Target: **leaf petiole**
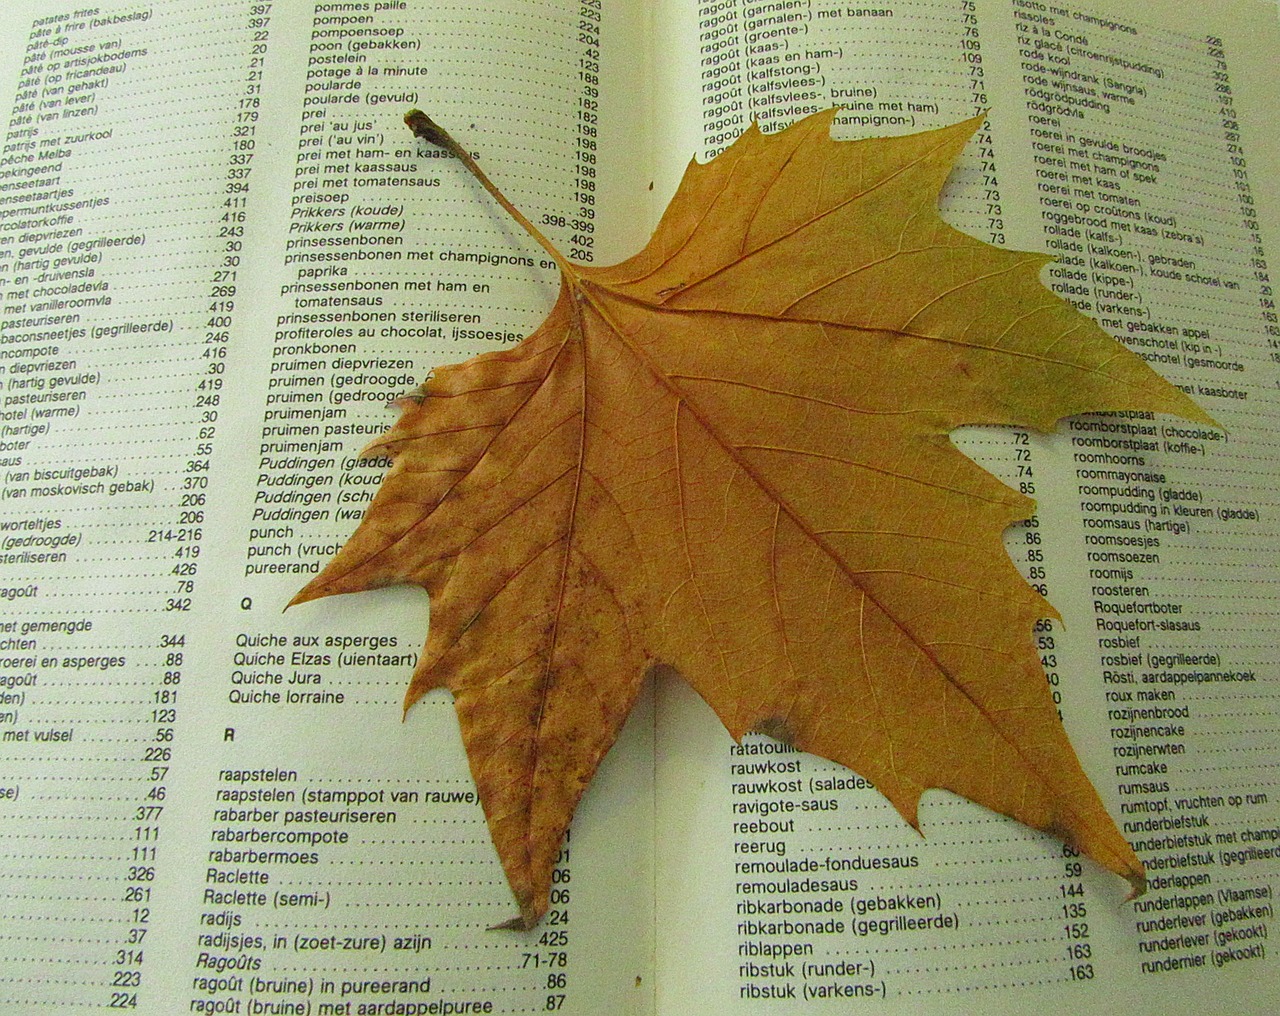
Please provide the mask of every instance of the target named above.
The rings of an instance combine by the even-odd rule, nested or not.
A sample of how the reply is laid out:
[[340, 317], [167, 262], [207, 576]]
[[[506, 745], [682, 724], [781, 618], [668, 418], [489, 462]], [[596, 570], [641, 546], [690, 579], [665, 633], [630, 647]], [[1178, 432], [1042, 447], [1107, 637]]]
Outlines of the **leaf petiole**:
[[416, 137], [446, 150], [456, 157], [512, 217], [550, 254], [562, 271], [572, 274], [573, 266], [546, 237], [518, 208], [514, 206], [487, 176], [467, 151], [443, 128], [422, 111], [415, 108], [405, 114], [404, 121]]

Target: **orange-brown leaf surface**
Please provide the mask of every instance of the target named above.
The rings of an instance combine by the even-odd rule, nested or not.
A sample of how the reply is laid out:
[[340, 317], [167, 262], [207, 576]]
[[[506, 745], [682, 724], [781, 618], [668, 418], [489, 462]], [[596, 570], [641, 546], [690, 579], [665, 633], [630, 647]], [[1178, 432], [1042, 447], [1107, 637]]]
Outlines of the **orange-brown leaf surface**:
[[711, 163], [692, 164], [646, 249], [615, 267], [564, 266], [560, 296], [544, 323], [519, 345], [439, 369], [403, 406], [400, 420], [366, 450], [395, 460], [356, 534], [294, 601], [400, 583], [418, 584], [431, 594], [429, 634], [405, 706], [435, 687], [450, 689], [488, 824], [527, 928], [544, 913], [556, 853], [578, 800], [622, 726], [650, 666], [669, 664], [697, 689], [735, 738], [758, 729], [852, 768], [873, 782], [914, 826], [922, 791], [942, 787], [1071, 843], [1142, 890], [1143, 867], [1108, 816], [1065, 737], [1031, 638], [1033, 622], [1054, 612], [1012, 567], [1000, 534], [1035, 507], [956, 450], [947, 434], [961, 424], [1006, 424], [1045, 430], [1072, 413], [1127, 409], [1167, 412], [1209, 421], [1185, 396], [1037, 280], [1047, 257], [993, 248], [946, 225], [936, 210], [938, 191], [978, 122], [892, 139], [833, 142], [828, 111], [768, 137], [753, 128]]

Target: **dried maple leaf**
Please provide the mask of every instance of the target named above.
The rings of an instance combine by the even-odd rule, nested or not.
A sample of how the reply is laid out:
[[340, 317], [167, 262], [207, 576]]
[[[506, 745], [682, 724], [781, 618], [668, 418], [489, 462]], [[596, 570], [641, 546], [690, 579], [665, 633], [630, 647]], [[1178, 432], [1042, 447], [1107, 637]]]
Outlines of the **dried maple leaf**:
[[[1211, 422], [1190, 400], [1037, 280], [1047, 257], [993, 248], [948, 226], [935, 210], [939, 190], [978, 120], [911, 136], [856, 142], [832, 141], [830, 110], [768, 137], [753, 127], [713, 162], [691, 165], [646, 249], [613, 268], [562, 264], [562, 290], [546, 321], [519, 345], [442, 368], [402, 405], [402, 417], [366, 451], [395, 459], [356, 534], [294, 601], [400, 583], [421, 585], [432, 598], [428, 640], [406, 696], [406, 708], [433, 687], [452, 691], [474, 779], [525, 928], [544, 914], [555, 855], [577, 802], [623, 724], [650, 666], [668, 663], [696, 688], [736, 738], [758, 729], [852, 768], [873, 782], [913, 826], [922, 790], [940, 786], [1065, 840], [1143, 889], [1143, 867], [1107, 814], [1065, 737], [1031, 638], [1033, 623], [1054, 611], [1014, 570], [1001, 533], [1034, 507], [959, 452], [947, 435], [963, 423], [1003, 424], [1047, 430], [1064, 415], [1135, 408]], [[417, 111], [407, 118], [419, 136], [454, 144]]]

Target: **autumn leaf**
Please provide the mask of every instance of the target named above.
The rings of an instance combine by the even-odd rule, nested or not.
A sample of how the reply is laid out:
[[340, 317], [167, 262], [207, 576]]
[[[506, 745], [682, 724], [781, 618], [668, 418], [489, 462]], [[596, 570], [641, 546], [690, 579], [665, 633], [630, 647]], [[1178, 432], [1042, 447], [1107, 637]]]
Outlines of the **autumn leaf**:
[[[956, 450], [947, 435], [963, 423], [1050, 429], [1065, 415], [1107, 410], [1161, 411], [1211, 423], [1189, 399], [1037, 280], [1048, 257], [993, 248], [946, 225], [936, 210], [938, 192], [979, 120], [910, 136], [854, 142], [830, 139], [831, 110], [768, 137], [753, 127], [713, 162], [691, 165], [647, 247], [615, 267], [582, 267], [560, 257], [561, 294], [543, 325], [516, 346], [442, 368], [402, 405], [401, 418], [365, 452], [395, 459], [357, 532], [294, 602], [406, 582], [430, 593], [429, 635], [406, 696], [406, 709], [432, 688], [450, 689], [488, 824], [527, 928], [544, 914], [556, 854], [577, 802], [621, 728], [651, 666], [673, 666], [713, 708], [734, 738], [759, 730], [852, 768], [874, 783], [914, 827], [922, 791], [942, 787], [1063, 839], [1143, 890], [1144, 871], [1087, 780], [1060, 724], [1030, 632], [1053, 609], [1015, 571], [1000, 534], [1035, 507]], [[417, 111], [406, 118], [417, 133], [470, 158]]]

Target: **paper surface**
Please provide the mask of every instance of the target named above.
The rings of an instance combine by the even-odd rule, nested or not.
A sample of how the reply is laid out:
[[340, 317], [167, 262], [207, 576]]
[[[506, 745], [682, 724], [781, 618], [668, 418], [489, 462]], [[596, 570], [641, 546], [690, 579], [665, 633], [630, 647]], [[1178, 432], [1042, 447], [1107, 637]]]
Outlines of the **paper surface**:
[[[1274, 801], [1277, 575], [1276, 130], [1269, 92], [1279, 47], [1271, 7], [918, 0], [868, 8], [825, 2], [662, 4], [651, 14], [626, 3], [293, 5], [165, 0], [145, 7], [10, 4], [0, 62], [12, 99], [0, 169], [0, 932], [0, 1002], [15, 1008], [91, 1006], [165, 1012], [839, 1012], [856, 1004], [890, 1012], [1200, 1012], [1229, 996], [1242, 1012], [1273, 1012], [1280, 978], [1268, 949], [1280, 814]], [[1058, 255], [1045, 279], [1205, 405], [1225, 433], [1160, 418], [1080, 418], [1045, 436], [965, 430], [956, 442], [1041, 503], [1036, 523], [1009, 530], [1010, 555], [1066, 619], [1036, 634], [1073, 743], [1154, 880], [1147, 898], [1125, 906], [1118, 882], [1045, 839], [941, 793], [925, 797], [922, 840], [852, 774], [752, 737], [738, 750], [677, 678], [661, 676], [586, 797], [567, 846], [552, 916], [528, 935], [485, 931], [515, 913], [473, 793], [449, 701], [435, 694], [400, 720], [399, 705], [429, 614], [424, 594], [397, 588], [280, 610], [356, 524], [383, 468], [353, 457], [433, 365], [519, 340], [555, 298], [556, 272], [453, 161], [418, 151], [399, 118], [421, 105], [477, 155], [510, 198], [571, 256], [605, 265], [640, 248], [689, 156], [711, 157], [755, 116], [766, 130], [838, 102], [842, 137], [913, 131], [992, 110], [944, 194], [947, 218], [984, 240]]]

